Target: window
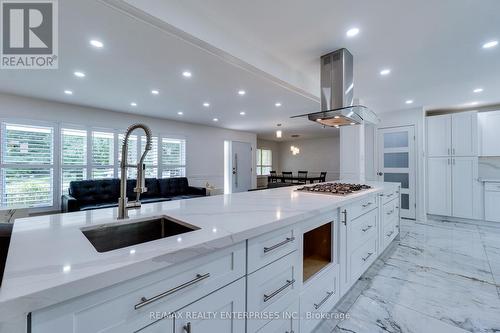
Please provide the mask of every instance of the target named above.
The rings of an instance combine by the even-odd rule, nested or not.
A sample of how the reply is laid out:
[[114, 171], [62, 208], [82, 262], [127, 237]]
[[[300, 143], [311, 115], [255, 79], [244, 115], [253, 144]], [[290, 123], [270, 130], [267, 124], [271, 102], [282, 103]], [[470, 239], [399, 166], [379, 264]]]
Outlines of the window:
[[257, 175], [269, 175], [271, 170], [272, 170], [272, 150], [264, 149], [257, 149]]
[[186, 165], [185, 140], [180, 139], [176, 139], [162, 138], [161, 150], [162, 170], [162, 178], [180, 177], [184, 177], [186, 173]]
[[61, 185], [62, 193], [66, 194], [68, 190], [70, 181], [86, 180], [87, 168], [87, 131], [83, 130], [67, 129], [63, 128], [61, 131]]
[[5, 207], [49, 207], [53, 205], [53, 137], [54, 127], [33, 126], [2, 123], [2, 133], [1, 192], [1, 205]]
[[[152, 149], [148, 153], [145, 159], [146, 169], [146, 178], [154, 178], [158, 177], [158, 137], [152, 137]], [[146, 137], [142, 136], [141, 139], [141, 143], [140, 152], [144, 151], [146, 143]]]
[[94, 131], [92, 134], [92, 179], [99, 179], [114, 178], [114, 133], [106, 132], [98, 132]]
[[[128, 150], [127, 163], [130, 165], [136, 166], [139, 160], [138, 153], [138, 135], [130, 135], [128, 141]], [[122, 146], [124, 138], [124, 134], [118, 134], [118, 160], [121, 164], [121, 156]], [[127, 179], [137, 179], [137, 172], [136, 168], [127, 168]], [[121, 174], [119, 170], [118, 175], [120, 179]]]

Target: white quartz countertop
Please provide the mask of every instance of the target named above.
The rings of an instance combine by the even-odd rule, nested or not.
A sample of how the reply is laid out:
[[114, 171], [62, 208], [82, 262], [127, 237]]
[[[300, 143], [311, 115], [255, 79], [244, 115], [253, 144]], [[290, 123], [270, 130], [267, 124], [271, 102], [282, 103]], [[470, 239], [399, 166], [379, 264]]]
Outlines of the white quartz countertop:
[[398, 185], [393, 183], [370, 183], [372, 189], [344, 197], [298, 192], [292, 187], [150, 204], [143, 205], [139, 210], [129, 210], [130, 219], [167, 215], [201, 228], [196, 231], [99, 254], [82, 233], [81, 228], [116, 222], [117, 208], [34, 217], [17, 220], [14, 226], [2, 285], [0, 289], [0, 322], [42, 308], [161, 269], [220, 248], [228, 246], [328, 211], [358, 200], [364, 196], [382, 191], [384, 187]]

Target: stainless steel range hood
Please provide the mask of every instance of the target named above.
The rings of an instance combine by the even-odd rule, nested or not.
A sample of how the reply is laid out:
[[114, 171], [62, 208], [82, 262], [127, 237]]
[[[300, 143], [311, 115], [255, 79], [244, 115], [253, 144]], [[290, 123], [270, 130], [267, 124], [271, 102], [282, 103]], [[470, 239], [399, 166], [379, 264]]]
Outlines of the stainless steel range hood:
[[321, 57], [321, 111], [292, 117], [308, 117], [308, 119], [326, 126], [335, 127], [365, 123], [378, 123], [379, 120], [376, 114], [363, 105], [355, 105], [354, 100], [353, 61], [353, 55], [346, 49], [344, 48], [325, 55]]

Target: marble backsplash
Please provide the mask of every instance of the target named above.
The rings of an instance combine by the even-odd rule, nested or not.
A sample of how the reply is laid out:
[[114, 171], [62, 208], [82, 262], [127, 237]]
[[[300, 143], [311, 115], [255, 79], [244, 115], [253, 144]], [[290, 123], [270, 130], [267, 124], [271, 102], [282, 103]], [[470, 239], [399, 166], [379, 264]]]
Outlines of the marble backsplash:
[[479, 160], [479, 178], [489, 178], [500, 179], [500, 157], [480, 157]]

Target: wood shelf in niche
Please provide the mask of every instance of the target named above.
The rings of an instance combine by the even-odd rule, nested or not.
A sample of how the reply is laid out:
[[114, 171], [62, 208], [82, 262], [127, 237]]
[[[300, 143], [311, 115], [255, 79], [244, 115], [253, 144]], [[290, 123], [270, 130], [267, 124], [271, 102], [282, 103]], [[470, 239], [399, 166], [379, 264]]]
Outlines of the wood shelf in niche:
[[332, 222], [330, 222], [312, 230], [304, 234], [303, 241], [303, 281], [305, 282], [321, 270], [332, 262]]

